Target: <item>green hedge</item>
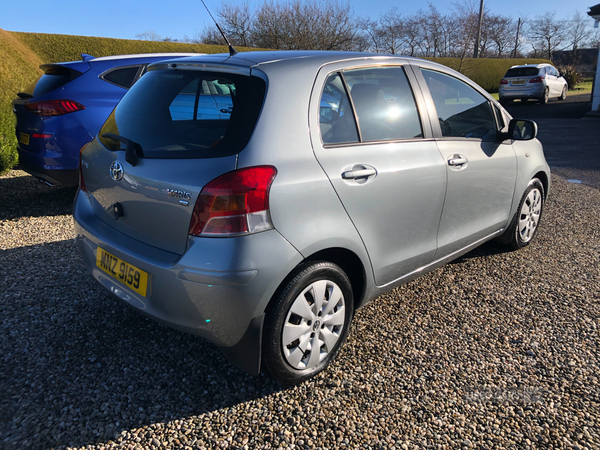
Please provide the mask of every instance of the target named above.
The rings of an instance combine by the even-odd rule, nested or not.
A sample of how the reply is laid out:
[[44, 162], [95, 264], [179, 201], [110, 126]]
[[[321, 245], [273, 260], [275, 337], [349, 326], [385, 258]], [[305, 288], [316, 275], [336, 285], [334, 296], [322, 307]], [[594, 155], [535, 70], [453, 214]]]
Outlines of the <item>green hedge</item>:
[[220, 46], [166, 42], [158, 42], [82, 36], [75, 36], [55, 34], [31, 33], [14, 32], [13, 34], [30, 48], [46, 63], [53, 63], [80, 60], [82, 52], [96, 57], [126, 54], [160, 53], [169, 52], [208, 53], [220, 53], [227, 52], [227, 46]]
[[549, 63], [551, 62], [545, 59], [489, 59], [485, 58], [479, 59], [467, 58], [462, 61], [458, 58], [425, 58], [427, 59], [442, 64], [460, 72], [474, 81], [490, 93], [494, 92], [498, 92], [500, 81], [508, 69], [514, 65]]
[[16, 93], [22, 90], [37, 79], [42, 74], [38, 67], [42, 62], [39, 57], [11, 33], [0, 29], [0, 174], [16, 165], [18, 159], [16, 150], [17, 142], [14, 129], [14, 115], [12, 111], [12, 100], [16, 97]]

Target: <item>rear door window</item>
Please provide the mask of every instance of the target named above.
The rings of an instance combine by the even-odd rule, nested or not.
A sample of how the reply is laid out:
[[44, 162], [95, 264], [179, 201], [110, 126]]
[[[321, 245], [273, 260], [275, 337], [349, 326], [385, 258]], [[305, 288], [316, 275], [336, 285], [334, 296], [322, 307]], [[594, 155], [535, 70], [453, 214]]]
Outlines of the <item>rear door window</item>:
[[123, 144], [102, 135], [112, 133], [130, 139], [141, 146], [144, 158], [185, 158], [227, 156], [240, 152], [249, 139], [262, 106], [265, 90], [265, 82], [258, 77], [187, 70], [155, 70], [147, 73], [130, 89], [109, 117], [99, 133], [99, 138], [103, 145], [111, 150], [121, 149]]
[[354, 143], [359, 142], [356, 123], [354, 117], [350, 104], [345, 85], [339, 73], [336, 73], [329, 76], [326, 82], [320, 101], [320, 127], [322, 139], [324, 144], [331, 144]]
[[347, 70], [342, 73], [336, 73], [329, 76], [322, 94], [320, 104], [320, 125], [323, 144], [330, 144], [382, 141], [417, 138], [423, 135], [416, 103], [405, 73], [402, 67], [378, 67], [370, 68]]
[[344, 77], [350, 89], [350, 93], [358, 120], [359, 127], [363, 142], [371, 141], [405, 139], [422, 137], [422, 130], [418, 112], [412, 90], [402, 67], [380, 67], [345, 71]]
[[115, 69], [108, 71], [101, 75], [102, 79], [108, 82], [116, 85], [125, 89], [129, 89], [133, 85], [140, 66], [136, 65], [137, 66], [132, 66]]

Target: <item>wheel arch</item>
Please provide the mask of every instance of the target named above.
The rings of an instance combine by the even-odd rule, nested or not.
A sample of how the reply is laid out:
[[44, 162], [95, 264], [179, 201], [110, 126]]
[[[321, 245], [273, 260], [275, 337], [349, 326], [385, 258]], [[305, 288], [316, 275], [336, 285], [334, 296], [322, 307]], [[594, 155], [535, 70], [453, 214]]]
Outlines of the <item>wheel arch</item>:
[[364, 265], [358, 256], [350, 250], [342, 248], [329, 248], [318, 251], [306, 258], [304, 262], [323, 261], [328, 261], [337, 265], [345, 272], [349, 279], [352, 287], [353, 293], [355, 310], [361, 305], [365, 294], [366, 280], [366, 273]]
[[549, 189], [549, 181], [548, 177], [546, 173], [542, 171], [540, 171], [533, 176], [532, 179], [536, 178], [540, 180], [542, 184], [544, 191], [544, 200], [547, 198]]
[[298, 268], [311, 262], [324, 261], [333, 263], [337, 265], [345, 272], [349, 279], [351, 284], [353, 293], [355, 310], [361, 306], [364, 302], [367, 281], [365, 268], [360, 258], [353, 252], [347, 249], [338, 247], [333, 247], [320, 250], [307, 257], [292, 270], [282, 281], [265, 308], [265, 312], [269, 309], [273, 302], [280, 294], [290, 278], [295, 273]]

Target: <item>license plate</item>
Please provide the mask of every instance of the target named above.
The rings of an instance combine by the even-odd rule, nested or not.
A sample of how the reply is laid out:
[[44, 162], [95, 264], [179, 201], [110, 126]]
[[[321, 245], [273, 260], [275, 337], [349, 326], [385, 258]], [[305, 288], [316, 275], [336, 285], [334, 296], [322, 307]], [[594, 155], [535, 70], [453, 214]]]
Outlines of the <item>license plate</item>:
[[527, 82], [524, 80], [520, 80], [516, 81], [512, 81], [512, 85], [523, 85]]
[[148, 273], [124, 261], [100, 248], [97, 251], [96, 266], [109, 275], [136, 292], [145, 297], [147, 292], [148, 277]]
[[19, 142], [25, 145], [29, 145], [30, 135], [26, 133], [20, 132], [19, 137]]

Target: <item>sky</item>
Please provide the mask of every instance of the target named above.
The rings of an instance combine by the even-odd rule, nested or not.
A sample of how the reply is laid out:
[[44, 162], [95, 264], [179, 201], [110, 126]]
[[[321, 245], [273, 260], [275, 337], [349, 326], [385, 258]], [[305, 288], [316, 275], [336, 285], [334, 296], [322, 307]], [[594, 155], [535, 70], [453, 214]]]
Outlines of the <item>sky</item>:
[[[135, 39], [136, 35], [150, 30], [165, 38], [181, 39], [186, 35], [191, 36], [196, 32], [200, 33], [208, 25], [212, 25], [210, 18], [200, 0], [57, 0], [0, 0], [0, 28], [9, 31], [17, 31]], [[532, 19], [546, 12], [555, 11], [558, 18], [570, 18], [576, 10], [587, 17], [587, 11], [600, 0], [485, 0], [485, 6], [491, 13]], [[397, 7], [399, 12], [408, 15], [414, 14], [421, 8], [426, 9], [428, 1], [413, 1], [399, 2], [392, 0], [348, 0], [355, 15], [376, 19], [393, 7]], [[456, 2], [464, 3], [466, 0], [430, 0], [443, 13], [449, 13]], [[214, 16], [223, 0], [205, 0]], [[250, 4], [262, 4], [264, 0], [248, 0]], [[589, 18], [591, 25], [594, 20]], [[234, 0], [238, 3], [242, 0]]]

